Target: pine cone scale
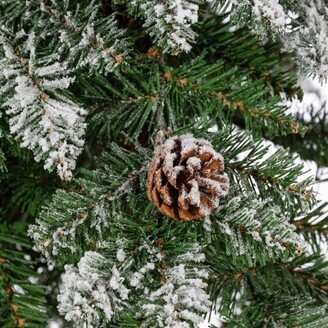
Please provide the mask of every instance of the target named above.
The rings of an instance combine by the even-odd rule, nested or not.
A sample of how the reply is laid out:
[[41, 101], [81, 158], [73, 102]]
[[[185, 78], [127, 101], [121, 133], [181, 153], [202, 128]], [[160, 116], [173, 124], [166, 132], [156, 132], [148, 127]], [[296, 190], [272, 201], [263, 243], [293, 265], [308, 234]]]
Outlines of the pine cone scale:
[[167, 139], [162, 146], [155, 150], [154, 157], [149, 167], [147, 181], [147, 193], [148, 197], [162, 213], [174, 219], [188, 221], [196, 219], [200, 219], [210, 214], [218, 207], [219, 199], [227, 194], [229, 186], [229, 179], [224, 173], [224, 160], [222, 156], [214, 150], [210, 143], [203, 139], [197, 139], [190, 135], [183, 135]]

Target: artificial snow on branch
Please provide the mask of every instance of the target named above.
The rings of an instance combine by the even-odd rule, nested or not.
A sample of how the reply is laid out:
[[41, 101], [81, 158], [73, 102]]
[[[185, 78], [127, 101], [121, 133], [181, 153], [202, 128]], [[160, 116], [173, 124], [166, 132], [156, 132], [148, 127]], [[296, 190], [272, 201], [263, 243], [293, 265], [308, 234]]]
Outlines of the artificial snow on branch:
[[20, 222], [12, 222], [4, 220], [0, 217], [0, 327], [27, 327], [42, 328], [46, 326], [49, 318], [48, 313], [49, 307], [45, 295], [46, 287], [40, 284], [40, 278], [39, 274], [35, 272], [36, 261], [31, 255], [32, 245], [26, 236], [25, 225]]
[[[58, 190], [53, 197], [54, 203], [47, 211], [46, 207], [40, 214], [40, 218], [36, 221], [39, 225], [31, 225], [29, 229], [29, 233], [45, 256], [49, 260], [53, 260], [53, 257], [63, 252], [70, 254], [75, 254], [78, 247], [78, 243], [81, 242], [81, 238], [86, 241], [95, 241], [99, 247], [104, 242], [102, 235], [104, 231], [108, 228], [110, 223], [109, 218], [111, 215], [111, 208], [103, 201], [95, 204], [100, 197], [101, 193], [97, 190], [98, 194], [94, 192], [95, 186], [89, 185], [92, 196], [91, 198], [75, 193], [68, 193], [63, 190]], [[41, 217], [54, 217], [58, 221], [56, 224], [47, 220], [43, 221]]]
[[135, 6], [140, 5], [140, 8], [144, 11], [146, 19], [144, 26], [157, 43], [164, 48], [164, 51], [176, 54], [180, 52], [189, 52], [191, 49], [191, 44], [194, 43], [196, 35], [191, 26], [198, 21], [198, 5], [199, 1], [195, 0], [191, 1], [182, 0], [148, 1], [150, 0], [144, 1], [136, 0], [131, 4]]
[[69, 265], [65, 265], [65, 272], [62, 277], [62, 283], [58, 297], [59, 304], [58, 309], [61, 314], [64, 315], [66, 320], [74, 322], [75, 327], [82, 327], [85, 323], [89, 327], [98, 327], [103, 324], [109, 323], [115, 314], [121, 311], [125, 308], [128, 297], [129, 291], [125, 284], [125, 278], [121, 274], [116, 266], [111, 263], [105, 256], [93, 251], [87, 251], [84, 255], [76, 267]]
[[16, 37], [23, 45], [24, 50], [19, 49], [10, 41], [5, 32], [1, 30], [0, 37], [0, 43], [4, 55], [0, 62], [0, 93], [6, 112], [9, 116], [10, 132], [20, 141], [22, 147], [32, 150], [36, 161], [44, 160], [44, 168], [50, 171], [56, 169], [60, 177], [65, 180], [71, 178], [77, 157], [82, 152], [84, 143], [83, 137], [86, 126], [85, 119], [86, 111], [69, 99], [68, 93], [64, 91], [74, 80], [65, 64], [56, 62], [49, 63], [47, 59], [41, 60], [35, 60], [35, 35], [32, 31], [27, 37], [23, 32]]
[[263, 200], [257, 199], [255, 194], [251, 193], [248, 197], [244, 195], [231, 198], [228, 203], [221, 207], [217, 213], [218, 219], [217, 224], [224, 237], [227, 253], [245, 257], [250, 267], [255, 266], [258, 260], [263, 264], [278, 258], [288, 259], [291, 256], [299, 254], [304, 250], [306, 245], [304, 239], [295, 231], [296, 229], [289, 221], [287, 216], [282, 214], [279, 207], [273, 205], [271, 199]]
[[300, 63], [299, 65], [302, 73], [307, 73], [308, 75], [315, 76], [326, 79], [328, 78], [328, 46], [327, 42], [328, 30], [328, 6], [321, 0], [316, 0], [308, 1], [300, 0], [299, 6], [300, 8], [300, 16], [302, 20], [300, 23], [300, 27], [291, 33], [286, 33], [286, 37], [284, 40], [284, 44], [285, 50], [296, 53], [297, 58]]
[[68, 62], [70, 67], [75, 70], [82, 69], [87, 69], [91, 72], [103, 73], [106, 74], [115, 70], [127, 58], [129, 50], [130, 44], [125, 35], [125, 31], [117, 26], [116, 14], [112, 14], [106, 17], [101, 14], [101, 4], [94, 0], [90, 1], [87, 5], [70, 3], [53, 0], [49, 6], [45, 0], [38, 0], [42, 14], [41, 17], [40, 25], [45, 27], [43, 33], [44, 37], [51, 36], [55, 33], [58, 38], [58, 53]]
[[151, 292], [148, 298], [147, 304], [143, 305], [143, 309], [147, 317], [154, 318], [153, 325], [159, 327], [186, 328], [191, 328], [204, 321], [203, 315], [209, 311], [211, 306], [210, 298], [206, 291], [208, 285], [205, 281], [208, 277], [208, 272], [204, 269], [186, 267], [183, 263], [171, 268], [166, 272], [163, 284], [156, 290]]
[[328, 33], [328, 9], [324, 0], [298, 0], [291, 3], [287, 1], [275, 0], [244, 0], [240, 1], [234, 0], [215, 0], [211, 2], [214, 9], [221, 14], [226, 11], [230, 11], [230, 18], [233, 24], [240, 27], [245, 27], [251, 25], [251, 32], [258, 36], [265, 42], [271, 38], [275, 39], [279, 37], [283, 44], [284, 50], [295, 54], [300, 71], [307, 74], [327, 78], [328, 74], [328, 48], [326, 40]]

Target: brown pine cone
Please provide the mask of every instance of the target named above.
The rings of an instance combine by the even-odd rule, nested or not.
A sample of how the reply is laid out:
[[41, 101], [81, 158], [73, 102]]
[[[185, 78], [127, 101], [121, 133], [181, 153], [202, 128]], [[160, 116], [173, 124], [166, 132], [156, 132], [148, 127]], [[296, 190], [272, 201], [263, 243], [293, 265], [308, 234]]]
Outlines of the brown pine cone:
[[224, 160], [221, 154], [217, 153], [209, 142], [203, 139], [196, 139], [190, 134], [168, 138], [162, 145], [156, 147], [153, 158], [148, 170], [147, 185], [147, 196], [163, 214], [175, 219], [188, 221], [196, 219], [200, 219], [212, 213], [219, 206], [219, 198], [224, 196], [228, 193], [229, 185], [229, 178], [223, 173], [224, 167]]

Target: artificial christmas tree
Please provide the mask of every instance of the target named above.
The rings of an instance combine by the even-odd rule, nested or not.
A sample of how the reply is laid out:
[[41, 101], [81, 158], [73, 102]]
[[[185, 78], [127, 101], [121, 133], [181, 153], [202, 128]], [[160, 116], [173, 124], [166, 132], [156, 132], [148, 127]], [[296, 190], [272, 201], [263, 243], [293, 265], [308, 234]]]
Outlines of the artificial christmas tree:
[[190, 135], [184, 135], [167, 139], [164, 144], [156, 149], [153, 160], [148, 170], [147, 187], [147, 194], [149, 199], [158, 207], [161, 212], [172, 218], [189, 221], [202, 218], [211, 214], [219, 206], [219, 196], [224, 196], [228, 193], [229, 182], [228, 178], [220, 173], [223, 173], [224, 165], [223, 157], [213, 149], [211, 145], [208, 141], [201, 139], [197, 139]]
[[212, 316], [219, 315], [225, 327], [328, 327], [328, 285], [327, 260], [323, 255], [327, 242], [327, 204], [319, 202], [313, 188], [313, 178], [305, 174], [304, 160], [313, 159], [320, 169], [328, 167], [327, 128], [326, 116], [309, 111], [310, 119], [301, 113], [291, 114], [290, 103], [302, 101], [302, 91], [297, 82], [302, 74], [312, 75], [323, 82], [327, 77], [328, 53], [326, 40], [328, 33], [328, 4], [323, 0], [240, 1], [166, 0], [82, 0], [0, 0], [0, 92], [1, 100], [0, 135], [0, 327], [45, 327], [56, 320], [64, 327], [196, 327]]

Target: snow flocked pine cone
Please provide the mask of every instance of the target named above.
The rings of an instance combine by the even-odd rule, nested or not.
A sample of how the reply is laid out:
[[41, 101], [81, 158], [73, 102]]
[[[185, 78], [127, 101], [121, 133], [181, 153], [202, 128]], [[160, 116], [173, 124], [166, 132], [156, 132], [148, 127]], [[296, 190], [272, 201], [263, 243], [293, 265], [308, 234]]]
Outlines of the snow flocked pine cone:
[[212, 146], [207, 140], [196, 138], [189, 134], [169, 138], [161, 145], [155, 148], [154, 156], [148, 170], [147, 187], [147, 196], [162, 213], [174, 219], [188, 221], [196, 219], [200, 219], [212, 213], [219, 206], [219, 198], [224, 196], [228, 193], [229, 187], [229, 179], [224, 173], [224, 160], [221, 154], [217, 153]]

